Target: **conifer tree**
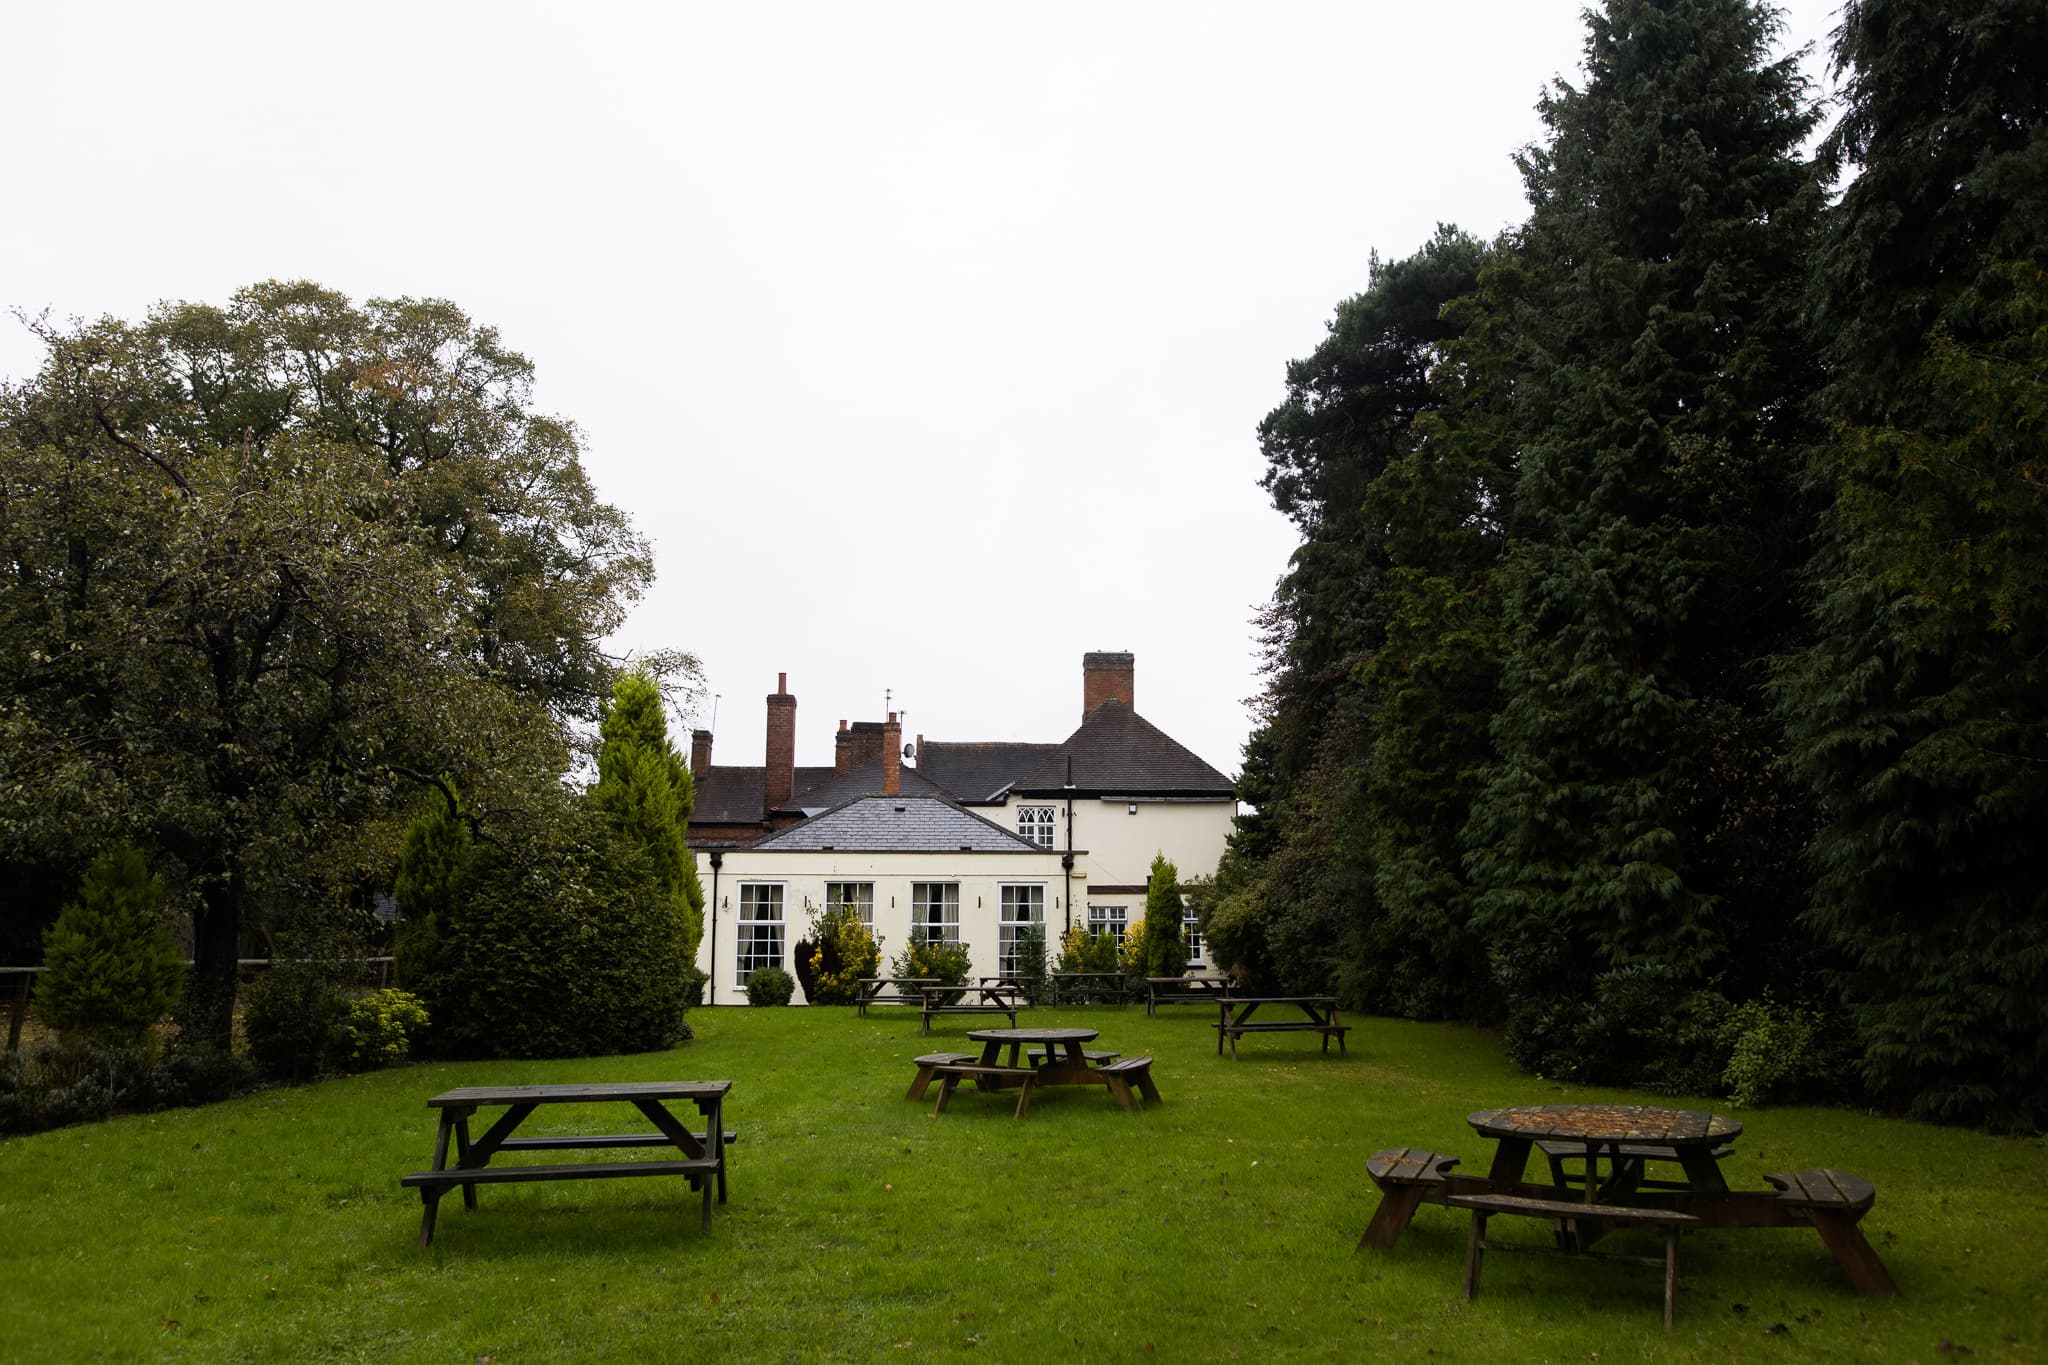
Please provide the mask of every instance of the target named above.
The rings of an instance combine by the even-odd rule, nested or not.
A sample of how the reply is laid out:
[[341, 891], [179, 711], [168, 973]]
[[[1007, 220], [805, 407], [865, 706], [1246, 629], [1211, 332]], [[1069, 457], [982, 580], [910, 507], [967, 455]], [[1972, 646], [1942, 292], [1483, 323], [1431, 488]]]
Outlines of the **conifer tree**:
[[445, 936], [453, 922], [473, 850], [470, 830], [461, 810], [460, 799], [451, 787], [444, 791], [445, 800], [407, 826], [401, 849], [394, 890], [399, 912], [395, 949], [395, 974], [399, 984], [431, 995], [433, 981], [442, 964]]
[[66, 904], [45, 936], [44, 967], [36, 988], [37, 1017], [63, 1035], [122, 1047], [142, 1042], [178, 999], [185, 964], [162, 913], [162, 888], [140, 852], [124, 845], [101, 855], [88, 868], [75, 899]]
[[1492, 737], [1498, 752], [1465, 834], [1510, 1012], [1510, 1045], [1523, 1062], [1561, 1073], [1608, 1065], [1568, 1034], [1616, 968], [1664, 975], [1673, 988], [1709, 983], [1741, 951], [1768, 962], [1784, 888], [1746, 885], [1741, 850], [1784, 833], [1772, 821], [1750, 838], [1724, 839], [1730, 820], [1783, 807], [1769, 778], [1772, 741], [1760, 662], [1797, 627], [1791, 580], [1799, 537], [1790, 453], [1804, 436], [1795, 413], [1812, 374], [1798, 329], [1799, 286], [1820, 198], [1817, 175], [1798, 155], [1814, 116], [1794, 60], [1769, 57], [1777, 21], [1751, 0], [1611, 0], [1590, 15], [1582, 89], [1559, 81], [1540, 105], [1549, 139], [1520, 158], [1533, 212], [1517, 241], [1526, 322], [1517, 374], [1520, 457], [1513, 509], [1516, 539], [1501, 576], [1506, 643]]
[[632, 672], [619, 679], [601, 724], [597, 781], [590, 790], [590, 800], [625, 835], [646, 850], [664, 889], [682, 916], [684, 963], [694, 966], [703, 931], [703, 894], [686, 840], [687, 825], [695, 802], [691, 773], [668, 740], [659, 687], [646, 673]]
[[1812, 470], [1827, 510], [1811, 576], [1817, 638], [1782, 667], [1778, 702], [1798, 746], [1794, 765], [1822, 802], [1812, 920], [1844, 962], [1839, 981], [1862, 1043], [1863, 1078], [1879, 1098], [1928, 1116], [2032, 1129], [2048, 1121], [2048, 779], [2048, 505], [2040, 455], [2048, 440], [2048, 69], [2048, 25], [2038, 7], [1983, 0], [1852, 0], [1835, 48], [1847, 104], [1829, 150], [1854, 169], [1818, 257], [1815, 329], [1834, 365], [1823, 405], [1835, 428]]
[[1188, 957], [1182, 922], [1184, 917], [1176, 866], [1159, 851], [1152, 862], [1148, 877], [1144, 922], [1146, 975], [1160, 977], [1179, 976], [1185, 971]]

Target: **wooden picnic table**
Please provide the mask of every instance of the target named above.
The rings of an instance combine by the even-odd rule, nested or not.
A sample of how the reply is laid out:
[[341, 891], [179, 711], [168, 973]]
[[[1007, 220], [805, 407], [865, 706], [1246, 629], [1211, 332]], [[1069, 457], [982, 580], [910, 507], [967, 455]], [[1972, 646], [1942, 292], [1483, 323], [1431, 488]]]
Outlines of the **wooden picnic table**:
[[[1538, 1144], [1582, 1146], [1585, 1158], [1584, 1203], [1598, 1203], [1633, 1192], [1632, 1172], [1639, 1172], [1642, 1161], [1667, 1158], [1681, 1165], [1687, 1178], [1682, 1188], [1694, 1193], [1726, 1193], [1728, 1189], [1715, 1153], [1742, 1133], [1742, 1125], [1734, 1119], [1705, 1113], [1656, 1107], [1609, 1105], [1513, 1106], [1477, 1111], [1466, 1120], [1480, 1135], [1498, 1142], [1486, 1177], [1496, 1188], [1522, 1184], [1531, 1155]], [[1603, 1160], [1610, 1172], [1604, 1181], [1597, 1174]], [[1554, 1178], [1553, 1184], [1562, 1190], [1563, 1182]]]
[[[1337, 999], [1332, 996], [1272, 996], [1254, 997], [1225, 995], [1219, 999], [1220, 1020], [1215, 1026], [1218, 1030], [1218, 1054], [1222, 1055], [1225, 1039], [1229, 1041], [1231, 1058], [1236, 1061], [1238, 1037], [1247, 1033], [1298, 1031], [1316, 1032], [1322, 1035], [1322, 1050], [1326, 1053], [1329, 1040], [1335, 1037], [1343, 1054], [1348, 1027], [1339, 1021]], [[1301, 1011], [1303, 1018], [1265, 1019], [1253, 1020], [1252, 1016], [1263, 1006], [1282, 1006]]]
[[932, 1020], [937, 1015], [958, 1014], [999, 1014], [1007, 1017], [1014, 1026], [1019, 1004], [1028, 1003], [1019, 989], [1009, 985], [986, 984], [982, 985], [929, 985], [924, 987], [921, 1015], [921, 1031], [929, 1034]]
[[[440, 1112], [431, 1168], [401, 1177], [401, 1184], [420, 1189], [424, 1207], [419, 1243], [423, 1248], [432, 1241], [439, 1199], [452, 1186], [461, 1185], [466, 1209], [475, 1209], [477, 1184], [680, 1175], [702, 1194], [701, 1230], [710, 1231], [713, 1185], [720, 1204], [726, 1201], [725, 1146], [737, 1136], [722, 1129], [722, 1105], [731, 1081], [461, 1087], [432, 1097], [427, 1104]], [[628, 1103], [651, 1123], [656, 1131], [619, 1134], [513, 1137], [531, 1114], [549, 1104]], [[546, 1165], [491, 1165], [493, 1158], [507, 1152], [667, 1147], [676, 1155], [662, 1159]], [[468, 1120], [481, 1108], [502, 1106], [505, 1110], [479, 1138], [472, 1139]], [[695, 1132], [666, 1108], [668, 1102], [693, 1102], [705, 1127]], [[452, 1137], [456, 1164], [447, 1164]]]
[[[941, 1082], [941, 1091], [932, 1113], [942, 1113], [958, 1081], [972, 1078], [979, 1089], [996, 1090], [1019, 1087], [1018, 1117], [1025, 1113], [1034, 1087], [1057, 1085], [1102, 1085], [1126, 1109], [1136, 1111], [1142, 1107], [1139, 1096], [1157, 1102], [1161, 1098], [1149, 1075], [1151, 1057], [1119, 1058], [1112, 1054], [1089, 1054], [1084, 1045], [1097, 1039], [1100, 1031], [1088, 1028], [1012, 1028], [970, 1030], [967, 1038], [984, 1046], [978, 1062], [941, 1064], [932, 1069]], [[1007, 1062], [1001, 1055], [1008, 1048]]]
[[1050, 974], [1056, 1003], [1126, 1003], [1128, 996], [1125, 974], [1119, 971], [1057, 972]]
[[1234, 984], [1232, 978], [1220, 976], [1182, 976], [1170, 977], [1146, 977], [1147, 1014], [1155, 1016], [1157, 1007], [1162, 1004], [1191, 1003], [1206, 1003], [1229, 995]]
[[[1383, 1195], [1359, 1248], [1390, 1249], [1423, 1201], [1471, 1210], [1475, 1215], [1468, 1255], [1468, 1296], [1476, 1287], [1480, 1251], [1500, 1246], [1484, 1238], [1484, 1219], [1499, 1213], [1549, 1219], [1558, 1231], [1558, 1251], [1579, 1255], [1615, 1227], [1654, 1225], [1667, 1234], [1666, 1272], [1667, 1327], [1676, 1272], [1674, 1229], [1813, 1227], [1856, 1289], [1871, 1294], [1897, 1294], [1897, 1286], [1858, 1226], [1876, 1199], [1870, 1183], [1840, 1170], [1819, 1168], [1766, 1176], [1767, 1190], [1730, 1190], [1719, 1162], [1743, 1125], [1725, 1116], [1662, 1107], [1590, 1104], [1510, 1107], [1476, 1111], [1467, 1119], [1475, 1131], [1497, 1143], [1485, 1176], [1460, 1174], [1457, 1158], [1415, 1148], [1390, 1148], [1374, 1155], [1367, 1168]], [[1641, 1174], [1649, 1161], [1676, 1164], [1683, 1178], [1651, 1181]], [[1550, 1180], [1531, 1179], [1530, 1159], [1539, 1149], [1549, 1158]], [[1574, 1181], [1557, 1158], [1576, 1155], [1586, 1164]]]
[[938, 978], [889, 977], [885, 978], [864, 978], [857, 981], [857, 1014], [864, 1016], [869, 1004], [900, 1004], [923, 1005], [923, 988], [941, 984]]

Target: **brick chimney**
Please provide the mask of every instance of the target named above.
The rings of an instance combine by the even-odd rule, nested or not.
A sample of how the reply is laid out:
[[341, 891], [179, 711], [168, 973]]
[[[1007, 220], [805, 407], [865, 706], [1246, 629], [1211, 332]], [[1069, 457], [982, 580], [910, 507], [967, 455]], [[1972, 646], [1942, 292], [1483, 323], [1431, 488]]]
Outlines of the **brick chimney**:
[[1084, 682], [1084, 718], [1104, 702], [1113, 699], [1120, 701], [1126, 708], [1134, 711], [1134, 655], [1127, 652], [1092, 652], [1084, 654], [1083, 664]]
[[793, 793], [796, 698], [787, 692], [787, 672], [778, 674], [778, 690], [766, 698], [767, 710], [765, 759], [763, 779], [764, 815], [787, 805]]
[[900, 795], [902, 758], [901, 753], [901, 725], [897, 713], [889, 712], [882, 728], [882, 795], [892, 797]]
[[880, 756], [883, 748], [883, 723], [871, 721], [856, 721], [850, 726], [842, 719], [836, 736], [835, 761], [835, 773], [844, 774]]
[[701, 776], [711, 765], [713, 738], [712, 731], [705, 729], [693, 729], [691, 737], [692, 741], [690, 766], [693, 776]]

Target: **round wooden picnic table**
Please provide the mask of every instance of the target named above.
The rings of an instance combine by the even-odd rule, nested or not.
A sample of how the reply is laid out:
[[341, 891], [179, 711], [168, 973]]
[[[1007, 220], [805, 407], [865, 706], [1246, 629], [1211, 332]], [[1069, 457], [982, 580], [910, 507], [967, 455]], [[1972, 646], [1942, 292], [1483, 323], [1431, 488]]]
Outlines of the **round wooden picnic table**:
[[1468, 1122], [1480, 1135], [1498, 1141], [1487, 1179], [1498, 1190], [1520, 1182], [1535, 1142], [1570, 1142], [1584, 1145], [1587, 1161], [1586, 1202], [1595, 1202], [1596, 1182], [1590, 1177], [1602, 1152], [1614, 1161], [1624, 1143], [1669, 1149], [1685, 1170], [1689, 1185], [1698, 1192], [1721, 1193], [1728, 1189], [1712, 1152], [1744, 1131], [1739, 1121], [1703, 1112], [1646, 1106], [1584, 1104], [1580, 1105], [1523, 1106], [1480, 1110], [1468, 1116]]
[[981, 1060], [983, 1065], [994, 1065], [1004, 1045], [1010, 1048], [1009, 1065], [1018, 1066], [1020, 1051], [1042, 1043], [1046, 1065], [1054, 1065], [1057, 1059], [1056, 1049], [1065, 1046], [1068, 1064], [1085, 1068], [1087, 1064], [1082, 1045], [1099, 1037], [1099, 1030], [1084, 1028], [1033, 1027], [1029, 1028], [995, 1028], [968, 1031], [967, 1038], [985, 1045]]

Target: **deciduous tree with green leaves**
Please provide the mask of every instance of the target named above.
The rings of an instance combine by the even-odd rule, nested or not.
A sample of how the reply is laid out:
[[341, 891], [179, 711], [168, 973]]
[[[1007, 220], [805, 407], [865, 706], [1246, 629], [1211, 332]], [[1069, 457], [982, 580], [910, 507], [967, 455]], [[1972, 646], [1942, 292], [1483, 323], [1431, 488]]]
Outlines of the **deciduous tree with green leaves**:
[[139, 325], [112, 320], [41, 332], [49, 355], [35, 379], [0, 390], [0, 857], [33, 865], [83, 840], [130, 832], [168, 856], [192, 890], [195, 960], [183, 1020], [194, 1041], [224, 1048], [230, 1035], [240, 934], [267, 906], [293, 900], [311, 851], [330, 844], [336, 830], [410, 803], [413, 774], [456, 773], [478, 811], [544, 788], [568, 767], [567, 723], [594, 715], [614, 672], [600, 645], [652, 574], [645, 547], [620, 512], [598, 500], [584, 473], [575, 428], [530, 408], [531, 365], [446, 301], [377, 299], [363, 306], [309, 284], [271, 282], [239, 292], [226, 308], [168, 304]]

